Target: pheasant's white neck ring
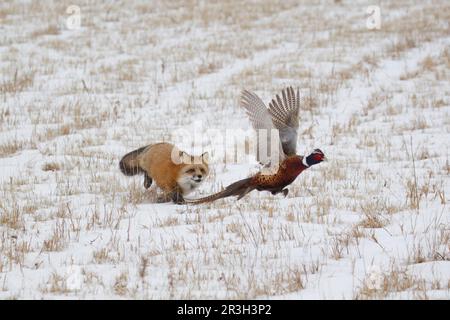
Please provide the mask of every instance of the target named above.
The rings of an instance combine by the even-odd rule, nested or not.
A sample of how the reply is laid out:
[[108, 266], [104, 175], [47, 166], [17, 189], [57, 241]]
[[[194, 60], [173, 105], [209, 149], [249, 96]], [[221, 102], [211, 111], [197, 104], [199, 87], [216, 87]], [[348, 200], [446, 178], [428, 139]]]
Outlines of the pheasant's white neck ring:
[[308, 166], [306, 157], [303, 157], [302, 162], [305, 167], [309, 167], [309, 164]]

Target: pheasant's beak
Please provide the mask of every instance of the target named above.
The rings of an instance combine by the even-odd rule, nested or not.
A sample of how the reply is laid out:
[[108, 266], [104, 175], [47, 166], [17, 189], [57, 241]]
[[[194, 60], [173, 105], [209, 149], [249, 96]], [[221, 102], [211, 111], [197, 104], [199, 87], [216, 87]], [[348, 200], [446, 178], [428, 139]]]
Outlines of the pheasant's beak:
[[324, 156], [322, 161], [328, 161], [328, 158], [325, 156]]

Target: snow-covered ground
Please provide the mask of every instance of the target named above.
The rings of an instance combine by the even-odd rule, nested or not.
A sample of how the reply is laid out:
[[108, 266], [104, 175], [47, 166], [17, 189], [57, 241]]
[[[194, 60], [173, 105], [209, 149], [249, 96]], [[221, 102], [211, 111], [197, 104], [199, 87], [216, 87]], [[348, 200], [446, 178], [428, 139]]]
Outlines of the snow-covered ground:
[[[369, 1], [285, 1], [215, 1], [2, 1], [0, 9], [0, 299], [106, 298], [149, 299], [205, 298], [356, 299], [450, 299], [450, 3], [446, 1], [378, 1], [381, 11], [381, 29], [371, 31], [367, 26]], [[142, 177], [124, 177], [118, 169], [118, 162], [124, 153], [153, 142], [170, 141], [192, 152], [176, 132], [199, 130], [205, 151], [216, 151], [224, 145], [207, 132], [249, 128], [250, 124], [237, 102], [241, 89], [253, 90], [267, 102], [286, 85], [299, 86], [303, 100], [298, 147], [300, 155], [320, 147], [330, 160], [303, 172], [291, 186], [288, 198], [255, 192], [237, 202], [232, 198], [197, 206], [155, 202], [156, 187], [145, 192]], [[227, 163], [212, 160], [210, 177], [192, 197], [206, 195], [259, 169], [255, 162]], [[72, 30], [73, 16], [65, 11], [71, 4], [80, 7], [80, 27]]]

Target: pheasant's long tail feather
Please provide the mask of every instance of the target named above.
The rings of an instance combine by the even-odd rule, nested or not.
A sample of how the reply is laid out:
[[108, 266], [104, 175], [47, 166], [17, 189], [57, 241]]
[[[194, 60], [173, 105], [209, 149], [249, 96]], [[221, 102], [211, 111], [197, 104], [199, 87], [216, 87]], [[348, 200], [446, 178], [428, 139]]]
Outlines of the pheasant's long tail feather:
[[238, 199], [242, 198], [245, 195], [257, 187], [252, 186], [251, 183], [252, 178], [245, 178], [247, 179], [240, 180], [228, 186], [223, 190], [219, 192], [206, 197], [201, 198], [197, 199], [185, 199], [186, 203], [197, 204], [212, 202], [219, 199], [228, 197], [233, 196], [238, 196]]

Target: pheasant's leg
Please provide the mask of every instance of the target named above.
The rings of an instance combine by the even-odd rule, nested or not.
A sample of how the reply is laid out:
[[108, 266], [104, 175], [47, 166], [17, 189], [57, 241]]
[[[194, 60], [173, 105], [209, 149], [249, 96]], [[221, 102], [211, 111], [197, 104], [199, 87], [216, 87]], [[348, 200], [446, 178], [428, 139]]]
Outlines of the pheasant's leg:
[[281, 189], [270, 192], [273, 194], [271, 195], [277, 195], [275, 194], [281, 193], [285, 196], [283, 197], [286, 197], [289, 191], [286, 187], [285, 189]]
[[149, 174], [145, 173], [144, 178], [144, 186], [147, 190], [151, 185], [152, 183], [152, 178], [147, 175]]

